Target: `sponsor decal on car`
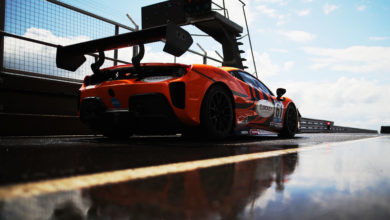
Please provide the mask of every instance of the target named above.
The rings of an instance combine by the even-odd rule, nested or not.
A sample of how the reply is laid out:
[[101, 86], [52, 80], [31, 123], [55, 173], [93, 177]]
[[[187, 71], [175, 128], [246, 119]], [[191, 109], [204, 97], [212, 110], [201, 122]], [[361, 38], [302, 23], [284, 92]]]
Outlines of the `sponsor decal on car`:
[[120, 104], [119, 100], [114, 97], [112, 97], [111, 100], [111, 104], [116, 108], [120, 108]]
[[261, 130], [259, 129], [250, 129], [250, 135], [260, 135], [261, 134]]
[[273, 115], [274, 111], [274, 104], [267, 100], [259, 100], [256, 105], [256, 111], [258, 115], [262, 117], [267, 118]]
[[240, 132], [242, 133], [240, 134], [244, 135], [248, 135], [250, 133], [246, 130], [244, 130]]
[[282, 123], [275, 122], [271, 122], [270, 125], [270, 127], [277, 128], [282, 128]]

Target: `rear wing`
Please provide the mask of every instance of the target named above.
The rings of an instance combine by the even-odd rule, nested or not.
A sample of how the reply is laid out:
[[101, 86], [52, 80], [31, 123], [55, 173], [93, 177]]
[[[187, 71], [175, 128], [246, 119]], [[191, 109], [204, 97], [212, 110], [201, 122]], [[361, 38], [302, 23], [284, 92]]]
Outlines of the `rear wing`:
[[[99, 52], [99, 57], [104, 57], [104, 51], [139, 45], [143, 46], [145, 44], [160, 41], [165, 41], [165, 45], [163, 51], [175, 56], [180, 56], [186, 52], [193, 42], [191, 35], [187, 31], [172, 23], [166, 25], [118, 35], [94, 40], [75, 44], [67, 46], [58, 46], [57, 48], [56, 61], [57, 67], [63, 69], [71, 71], [75, 71], [86, 61], [85, 54]], [[138, 65], [143, 56], [143, 47], [142, 51], [137, 60]]]

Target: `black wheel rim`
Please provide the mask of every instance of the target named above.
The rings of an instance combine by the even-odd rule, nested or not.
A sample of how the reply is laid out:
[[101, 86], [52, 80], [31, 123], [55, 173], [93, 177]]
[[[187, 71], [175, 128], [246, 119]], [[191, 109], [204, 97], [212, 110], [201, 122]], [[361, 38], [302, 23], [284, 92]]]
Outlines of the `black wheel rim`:
[[227, 132], [231, 127], [233, 115], [231, 104], [228, 97], [224, 93], [220, 92], [216, 92], [211, 98], [209, 116], [210, 121], [212, 125], [215, 129], [217, 131], [223, 133]]
[[295, 110], [293, 108], [289, 108], [287, 114], [287, 122], [286, 127], [287, 125], [287, 129], [290, 133], [294, 133], [296, 130], [297, 122], [297, 118]]

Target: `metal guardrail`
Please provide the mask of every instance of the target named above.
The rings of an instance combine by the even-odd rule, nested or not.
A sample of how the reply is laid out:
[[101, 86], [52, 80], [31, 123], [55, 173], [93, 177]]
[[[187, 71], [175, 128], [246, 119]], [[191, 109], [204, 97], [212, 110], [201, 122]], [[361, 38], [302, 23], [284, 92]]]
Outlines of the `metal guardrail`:
[[[301, 133], [316, 133], [329, 132], [331, 127], [335, 124], [334, 123], [333, 121], [314, 119], [306, 118], [301, 118], [300, 121], [300, 129], [299, 129]], [[328, 123], [330, 123], [329, 125], [328, 127]]]
[[331, 133], [372, 133], [376, 134], [379, 132], [376, 130], [364, 129], [348, 127], [338, 126], [333, 126], [331, 129]]
[[300, 121], [300, 127], [299, 129], [300, 133], [378, 133], [376, 130], [364, 129], [348, 127], [338, 126], [334, 125], [334, 122], [329, 120], [312, 119], [308, 118], [301, 118]]

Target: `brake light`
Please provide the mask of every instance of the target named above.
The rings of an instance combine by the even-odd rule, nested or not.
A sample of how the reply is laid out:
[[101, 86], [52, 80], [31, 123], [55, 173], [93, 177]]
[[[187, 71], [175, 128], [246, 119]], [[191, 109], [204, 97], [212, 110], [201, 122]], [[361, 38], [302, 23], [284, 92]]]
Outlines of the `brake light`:
[[186, 65], [186, 73], [187, 73], [192, 69], [192, 65], [188, 65], [187, 67]]

